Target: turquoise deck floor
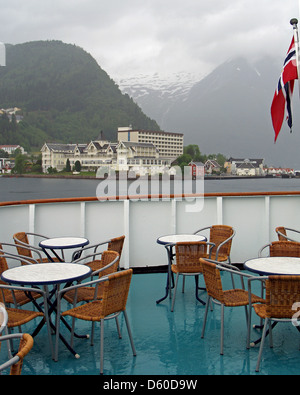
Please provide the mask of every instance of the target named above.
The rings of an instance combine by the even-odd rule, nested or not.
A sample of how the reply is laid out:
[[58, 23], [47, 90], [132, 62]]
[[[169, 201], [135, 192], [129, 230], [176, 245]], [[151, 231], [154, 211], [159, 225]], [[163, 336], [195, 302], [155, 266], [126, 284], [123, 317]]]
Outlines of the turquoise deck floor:
[[[137, 356], [133, 358], [123, 318], [120, 320], [123, 338], [119, 340], [114, 320], [105, 323], [104, 375], [111, 375], [230, 375], [298, 375], [300, 371], [299, 333], [291, 323], [279, 323], [273, 331], [274, 348], [270, 349], [268, 340], [265, 344], [260, 372], [256, 374], [255, 369], [258, 353], [258, 347], [246, 350], [246, 328], [244, 308], [225, 308], [225, 331], [224, 356], [219, 355], [220, 337], [220, 309], [217, 305], [208, 317], [205, 339], [201, 339], [201, 332], [205, 308], [194, 298], [194, 278], [187, 278], [185, 294], [178, 290], [174, 313], [170, 312], [170, 300], [167, 299], [158, 305], [154, 302], [164, 294], [166, 274], [137, 274], [133, 276], [127, 307], [137, 352]], [[52, 361], [48, 344], [46, 330], [42, 330], [35, 339], [34, 347], [24, 361], [22, 375], [97, 375], [99, 371], [99, 351], [100, 331], [97, 325], [95, 344], [92, 348], [88, 339], [75, 339], [75, 349], [81, 356], [77, 360], [60, 342], [58, 362]], [[90, 323], [77, 321], [77, 332], [85, 334], [90, 332]], [[4, 361], [7, 355], [3, 344], [0, 355], [0, 364]], [[31, 334], [34, 324], [28, 324], [22, 328]], [[259, 337], [260, 331], [252, 330], [252, 339]], [[254, 314], [252, 323], [258, 323], [258, 319]], [[64, 334], [69, 337], [69, 331], [63, 330]], [[202, 297], [206, 300], [206, 293], [202, 292]]]

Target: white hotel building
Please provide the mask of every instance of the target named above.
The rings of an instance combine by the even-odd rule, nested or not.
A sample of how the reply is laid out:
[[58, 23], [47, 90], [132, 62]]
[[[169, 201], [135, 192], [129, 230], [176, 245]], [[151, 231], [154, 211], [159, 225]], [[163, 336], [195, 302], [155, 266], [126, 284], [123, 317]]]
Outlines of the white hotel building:
[[64, 170], [68, 158], [72, 169], [76, 161], [80, 161], [82, 170], [91, 171], [96, 171], [102, 168], [106, 171], [108, 168], [112, 171], [132, 171], [139, 175], [164, 173], [169, 170], [173, 161], [179, 156], [183, 154], [183, 134], [140, 130], [134, 130], [130, 127], [123, 128], [118, 128], [118, 143], [113, 143], [100, 138], [87, 144], [59, 144], [45, 143], [41, 150], [43, 171], [45, 174], [50, 166], [58, 171]]

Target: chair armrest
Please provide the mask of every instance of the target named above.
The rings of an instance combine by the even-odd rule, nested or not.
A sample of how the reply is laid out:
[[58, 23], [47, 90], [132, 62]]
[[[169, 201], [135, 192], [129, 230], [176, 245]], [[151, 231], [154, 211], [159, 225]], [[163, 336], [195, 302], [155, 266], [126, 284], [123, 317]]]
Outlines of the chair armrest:
[[[4, 253], [0, 256], [2, 256], [5, 258], [17, 260], [26, 264], [30, 265], [34, 264], [38, 264], [38, 261], [34, 258], [29, 258], [25, 256], [15, 254], [11, 253], [4, 252], [3, 250], [0, 250]], [[34, 263], [31, 261], [35, 261]]]
[[5, 284], [0, 284], [0, 289], [5, 289], [18, 290], [26, 292], [30, 292], [39, 293], [44, 296], [46, 296], [46, 292], [43, 290], [39, 288], [35, 288], [31, 287], [20, 286]]
[[49, 237], [39, 234], [36, 233], [26, 232], [26, 234], [31, 236], [38, 237], [44, 239], [49, 239]]
[[268, 244], [265, 244], [267, 245], [262, 246], [258, 252], [258, 257], [262, 257], [263, 250], [270, 246], [269, 242]]
[[240, 277], [242, 289], [245, 289], [244, 278], [248, 278], [247, 279], [254, 277], [253, 276], [240, 270], [239, 268], [233, 265], [228, 263], [209, 260], [216, 264], [219, 269], [230, 273], [233, 275], [239, 276]]
[[205, 227], [198, 230], [193, 233], [194, 235], [200, 232], [211, 228], [210, 226], [206, 227]]
[[266, 279], [267, 281], [268, 277], [269, 276], [253, 276], [253, 275], [249, 277], [248, 281], [248, 285], [249, 303], [249, 308], [251, 312], [252, 304], [252, 288], [251, 283], [254, 281], [260, 281], [263, 286]]
[[[93, 259], [91, 261], [95, 260], [95, 258], [97, 255], [101, 255], [100, 256], [104, 253], [103, 252], [102, 250], [101, 252], [89, 254], [90, 255], [85, 255], [85, 256], [78, 258], [74, 260], [72, 260], [72, 263], [76, 263], [81, 264], [81, 261], [83, 261], [87, 259], [92, 257]], [[82, 264], [84, 264], [83, 262]]]
[[[278, 235], [279, 234], [285, 238], [289, 241], [293, 241], [298, 242], [300, 241], [298, 240], [293, 239], [286, 235], [285, 235], [278, 231]], [[289, 228], [284, 228], [288, 231], [295, 233], [300, 234], [300, 231], [299, 231], [295, 229]]]
[[[111, 241], [109, 240], [108, 240], [106, 241], [92, 245], [87, 246], [79, 249], [73, 252], [71, 260], [72, 262], [77, 260], [81, 257], [82, 253], [93, 248], [95, 253], [100, 245], [101, 246], [109, 243]], [[90, 254], [89, 256], [91, 256]]]

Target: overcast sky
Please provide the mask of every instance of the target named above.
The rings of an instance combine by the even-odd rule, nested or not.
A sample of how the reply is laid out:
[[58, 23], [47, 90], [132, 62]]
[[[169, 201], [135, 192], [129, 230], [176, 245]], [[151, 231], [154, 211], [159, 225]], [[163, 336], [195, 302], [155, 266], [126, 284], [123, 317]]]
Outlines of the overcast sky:
[[229, 58], [241, 55], [255, 59], [265, 54], [280, 55], [283, 60], [292, 36], [292, 28], [289, 22], [292, 17], [299, 18], [299, 0], [79, 0], [0, 0], [0, 42], [15, 44], [38, 40], [58, 40], [80, 46], [94, 57], [102, 68], [114, 79], [142, 74], [158, 73], [162, 75], [179, 72], [194, 73], [198, 75], [206, 74], [219, 64]]

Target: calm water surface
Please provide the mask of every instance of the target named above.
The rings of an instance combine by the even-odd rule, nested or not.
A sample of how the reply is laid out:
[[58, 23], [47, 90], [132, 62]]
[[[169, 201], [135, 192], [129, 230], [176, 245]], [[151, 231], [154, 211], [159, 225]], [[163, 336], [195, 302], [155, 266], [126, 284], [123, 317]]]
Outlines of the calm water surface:
[[[0, 177], [0, 202], [37, 199], [58, 198], [83, 197], [92, 197], [97, 196], [96, 192], [98, 186], [98, 191], [105, 190], [104, 187], [99, 189], [100, 180], [86, 179], [61, 179], [39, 178], [12, 178]], [[239, 179], [217, 180], [206, 180], [204, 184], [204, 193], [229, 192], [247, 192], [292, 191], [300, 191], [300, 178], [287, 179], [267, 178], [265, 179]], [[134, 194], [135, 189], [140, 187], [137, 193], [148, 192], [148, 187], [147, 182], [140, 182], [125, 184], [119, 194], [126, 194], [126, 188], [130, 188], [131, 194]], [[113, 193], [114, 187], [109, 187]]]

